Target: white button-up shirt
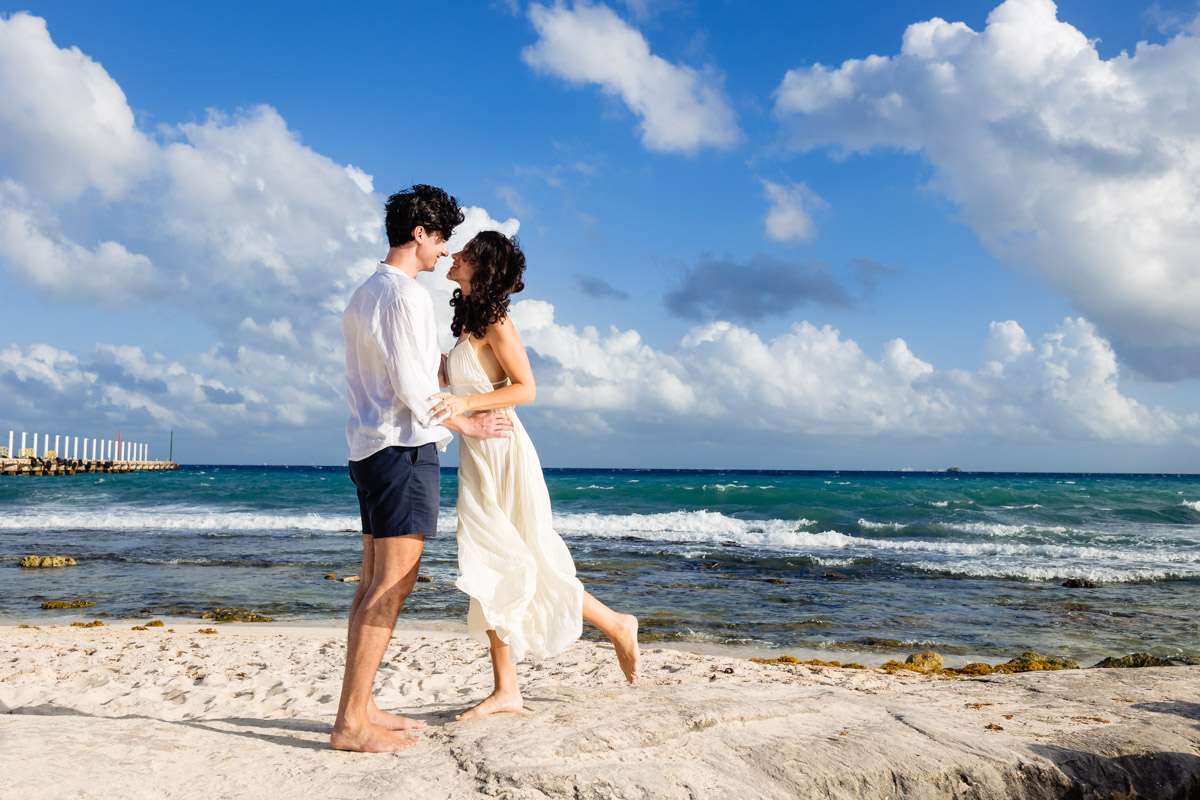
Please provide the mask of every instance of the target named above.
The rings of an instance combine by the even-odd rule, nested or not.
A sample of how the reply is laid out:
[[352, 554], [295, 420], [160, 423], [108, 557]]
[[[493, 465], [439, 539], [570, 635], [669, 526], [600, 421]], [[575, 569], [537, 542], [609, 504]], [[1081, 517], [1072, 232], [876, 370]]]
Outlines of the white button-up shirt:
[[453, 437], [447, 429], [436, 424], [429, 408], [435, 403], [428, 398], [440, 390], [437, 378], [440, 356], [432, 299], [426, 290], [399, 269], [380, 262], [376, 272], [361, 285], [352, 296], [342, 319], [346, 351], [346, 386], [351, 413], [346, 429], [350, 460], [359, 461], [391, 445], [417, 446], [433, 442], [443, 451]]

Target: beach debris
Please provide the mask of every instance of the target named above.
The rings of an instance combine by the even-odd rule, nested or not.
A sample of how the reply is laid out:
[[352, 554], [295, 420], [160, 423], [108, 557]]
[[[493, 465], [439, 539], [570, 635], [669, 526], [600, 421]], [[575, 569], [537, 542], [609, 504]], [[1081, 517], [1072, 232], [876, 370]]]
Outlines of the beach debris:
[[1097, 584], [1089, 580], [1080, 578], [1072, 578], [1062, 583], [1061, 586], [1068, 588], [1097, 588]]
[[164, 623], [160, 620], [151, 620], [143, 624], [148, 628], [158, 628], [163, 627]]
[[336, 580], [338, 579], [336, 574], [334, 573], [329, 573], [324, 576], [325, 581], [326, 580]]
[[136, 631], [145, 631], [148, 629], [144, 626], [138, 625], [139, 626], [135, 626], [131, 627], [131, 630]]
[[940, 670], [944, 667], [944, 660], [942, 656], [936, 652], [927, 650], [911, 654], [906, 658], [905, 663], [913, 665], [918, 670], [922, 672], [930, 672]]
[[965, 704], [967, 708], [977, 710], [984, 707], [989, 706], [995, 705], [995, 702], [970, 702]]
[[797, 664], [801, 663], [800, 660], [793, 656], [785, 654], [774, 658], [751, 658], [750, 661], [762, 664]]
[[352, 583], [361, 581], [361, 576], [355, 575], [341, 578], [341, 582], [345, 582]]
[[1145, 653], [1136, 653], [1117, 658], [1111, 657], [1106, 658], [1095, 664], [1094, 668], [1131, 668], [1175, 666], [1172, 661]]
[[29, 624], [21, 623], [16, 627], [23, 629], [31, 629], [40, 630], [39, 626], [34, 626]]
[[999, 731], [1003, 730], [1003, 727], [994, 723], [990, 723], [984, 727], [987, 730]]
[[91, 628], [104, 626], [104, 623], [100, 620], [95, 620], [89, 623], [79, 622], [72, 622], [70, 626], [74, 627]]
[[76, 560], [70, 557], [56, 556], [43, 556], [31, 555], [20, 559], [19, 566], [26, 568], [47, 568], [54, 567], [73, 566], [77, 565]]
[[41, 609], [71, 609], [93, 607], [97, 605], [96, 603], [83, 600], [76, 600], [74, 601], [46, 601], [41, 604]]
[[417, 583], [434, 583], [434, 579], [430, 577], [422, 575], [419, 575], [417, 579]]
[[200, 619], [210, 619], [219, 622], [273, 622], [274, 618], [247, 609], [237, 608], [216, 608], [202, 612]]
[[803, 661], [791, 655], [785, 655], [774, 658], [751, 658], [750, 661], [761, 664], [794, 664], [800, 666], [805, 666], [825, 668], [854, 669], [870, 669], [864, 665], [854, 662], [842, 662], [834, 660], [829, 661], [814, 659]]
[[212, 635], [218, 634], [218, 630], [214, 628], [202, 628], [198, 629], [197, 633], [204, 634], [214, 634]]

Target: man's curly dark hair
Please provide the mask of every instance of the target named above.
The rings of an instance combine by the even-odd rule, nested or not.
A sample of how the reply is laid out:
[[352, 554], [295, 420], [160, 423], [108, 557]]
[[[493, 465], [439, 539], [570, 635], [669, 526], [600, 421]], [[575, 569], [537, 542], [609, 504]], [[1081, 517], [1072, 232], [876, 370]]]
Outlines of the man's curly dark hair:
[[416, 226], [422, 226], [428, 234], [441, 233], [444, 240], [448, 240], [457, 226], [461, 224], [465, 218], [456, 198], [450, 196], [441, 188], [419, 184], [390, 196], [385, 206], [385, 226], [390, 247], [399, 247], [413, 240], [412, 232]]
[[454, 336], [458, 337], [465, 331], [477, 338], [483, 337], [488, 327], [507, 315], [510, 295], [522, 291], [525, 286], [521, 278], [526, 266], [525, 257], [516, 240], [496, 231], [484, 231], [475, 236], [463, 249], [466, 259], [476, 266], [470, 282], [471, 290], [465, 297], [460, 289], [455, 289], [449, 304], [455, 309], [451, 329]]

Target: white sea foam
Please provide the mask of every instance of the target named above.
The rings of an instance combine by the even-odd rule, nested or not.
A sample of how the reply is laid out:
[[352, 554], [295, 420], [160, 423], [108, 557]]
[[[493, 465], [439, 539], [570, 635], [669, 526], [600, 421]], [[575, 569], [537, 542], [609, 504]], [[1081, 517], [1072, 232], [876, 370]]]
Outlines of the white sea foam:
[[[1035, 560], [1040, 562], [1083, 561], [1149, 565], [1200, 565], [1200, 547], [1148, 547], [1145, 543], [1128, 549], [1084, 545], [1017, 542], [994, 538], [970, 541], [876, 538], [855, 536], [831, 530], [809, 532], [800, 529], [814, 523], [808, 520], [743, 520], [708, 511], [678, 511], [669, 513], [616, 515], [590, 514], [557, 514], [554, 519], [558, 532], [571, 536], [613, 537], [631, 535], [658, 541], [682, 543], [718, 543], [731, 541], [740, 545], [797, 550], [819, 557], [834, 557], [829, 551], [857, 551], [864, 556], [876, 556], [883, 553], [922, 553], [955, 561], [961, 559], [972, 561], [987, 557], [1004, 560]], [[992, 526], [1020, 531], [1026, 526]]]
[[975, 522], [955, 522], [953, 523], [943, 523], [943, 527], [956, 532], [982, 535], [991, 537], [1002, 536], [1012, 536], [1036, 532], [1062, 534], [1075, 529], [1059, 526], [1012, 525], [997, 523]]
[[1190, 501], [1182, 501], [1181, 505], [1188, 507], [1195, 511], [1200, 512], [1200, 501], [1188, 502]]
[[987, 563], [971, 562], [950, 563], [929, 561], [918, 561], [904, 564], [908, 567], [934, 573], [972, 577], [1020, 579], [1038, 581], [1059, 581], [1074, 578], [1080, 578], [1099, 583], [1124, 583], [1142, 581], [1156, 581], [1187, 578], [1200, 576], [1200, 568], [1187, 568], [1145, 567], [1125, 569], [1099, 566], [1083, 568], [1060, 564]]
[[141, 510], [122, 510], [109, 507], [102, 511], [89, 510], [16, 514], [0, 516], [0, 530], [95, 530], [118, 531], [286, 531], [296, 530], [327, 532], [360, 531], [360, 515], [276, 514], [234, 511], [225, 512], [178, 509], [149, 511]]
[[900, 530], [907, 526], [903, 523], [887, 522], [875, 522], [860, 518], [857, 523], [862, 529], [885, 529]]
[[936, 507], [943, 508], [948, 506], [950, 501], [943, 500], [941, 501], [930, 501], [929, 505]]

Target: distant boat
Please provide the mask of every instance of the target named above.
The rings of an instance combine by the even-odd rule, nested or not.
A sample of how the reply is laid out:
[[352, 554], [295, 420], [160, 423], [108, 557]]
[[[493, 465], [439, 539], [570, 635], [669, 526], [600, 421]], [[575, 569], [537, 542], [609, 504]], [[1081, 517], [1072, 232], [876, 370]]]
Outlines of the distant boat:
[[950, 472], [962, 472], [961, 468], [957, 466], [952, 466], [945, 471]]

